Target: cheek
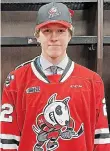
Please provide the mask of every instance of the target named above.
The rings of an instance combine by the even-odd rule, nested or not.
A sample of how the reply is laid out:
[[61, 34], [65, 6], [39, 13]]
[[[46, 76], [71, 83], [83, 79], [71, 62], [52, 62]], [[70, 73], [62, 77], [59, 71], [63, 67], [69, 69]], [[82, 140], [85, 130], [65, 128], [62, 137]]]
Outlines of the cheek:
[[64, 45], [68, 45], [68, 44], [70, 40], [71, 39], [67, 36], [66, 36], [61, 39], [61, 43]]
[[68, 42], [69, 42], [67, 38], [66, 37], [64, 41], [63, 39], [61, 43], [63, 48], [67, 48], [68, 44]]
[[41, 34], [39, 39], [40, 39], [41, 46], [43, 47], [47, 45], [48, 38], [42, 35]]
[[48, 47], [48, 43], [46, 39], [43, 39], [41, 42], [41, 46], [44, 47], [48, 48], [46, 47]]

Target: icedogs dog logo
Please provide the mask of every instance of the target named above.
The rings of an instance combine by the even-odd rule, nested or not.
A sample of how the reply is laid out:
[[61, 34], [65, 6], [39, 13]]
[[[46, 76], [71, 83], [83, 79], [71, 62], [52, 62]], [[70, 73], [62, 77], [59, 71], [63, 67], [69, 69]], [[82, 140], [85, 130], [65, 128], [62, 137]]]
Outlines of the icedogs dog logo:
[[59, 147], [59, 144], [58, 139], [60, 138], [64, 140], [69, 140], [80, 137], [83, 133], [84, 132], [84, 128], [83, 123], [82, 123], [77, 131], [73, 130], [75, 129], [75, 122], [70, 115], [70, 112], [68, 102], [70, 101], [70, 97], [67, 97], [62, 100], [56, 100], [57, 93], [55, 93], [48, 99], [48, 103], [47, 104], [44, 108], [43, 112], [37, 116], [36, 121], [36, 125], [34, 125], [32, 126], [33, 130], [37, 136], [37, 141], [33, 148], [33, 151], [44, 151], [43, 146], [44, 145], [46, 145], [46, 149], [49, 150], [54, 150]]

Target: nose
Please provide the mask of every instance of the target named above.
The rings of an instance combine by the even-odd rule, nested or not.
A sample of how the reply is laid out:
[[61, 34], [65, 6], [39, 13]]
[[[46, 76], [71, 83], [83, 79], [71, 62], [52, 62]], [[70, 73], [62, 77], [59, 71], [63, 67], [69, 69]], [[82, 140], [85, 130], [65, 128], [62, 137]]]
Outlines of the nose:
[[66, 124], [68, 127], [69, 121], [66, 120], [65, 122], [65, 126]]
[[57, 41], [58, 40], [58, 36], [56, 32], [52, 32], [51, 39], [51, 41]]

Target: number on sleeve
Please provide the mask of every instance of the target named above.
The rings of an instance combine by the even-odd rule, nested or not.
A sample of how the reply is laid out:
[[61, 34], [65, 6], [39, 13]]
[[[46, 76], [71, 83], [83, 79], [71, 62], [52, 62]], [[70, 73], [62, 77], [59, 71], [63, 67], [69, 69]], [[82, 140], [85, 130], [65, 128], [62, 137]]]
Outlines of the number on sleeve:
[[8, 122], [12, 122], [12, 116], [11, 115], [13, 111], [13, 106], [9, 104], [3, 104], [1, 108], [0, 119], [0, 121]]
[[103, 110], [104, 116], [107, 116], [107, 112], [106, 103], [105, 97], [102, 101], [103, 105]]

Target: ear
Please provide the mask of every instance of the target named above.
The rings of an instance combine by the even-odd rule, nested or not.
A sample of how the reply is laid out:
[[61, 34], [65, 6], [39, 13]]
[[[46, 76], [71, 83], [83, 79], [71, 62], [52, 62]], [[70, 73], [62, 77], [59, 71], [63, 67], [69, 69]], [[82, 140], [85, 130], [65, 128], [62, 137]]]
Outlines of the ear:
[[63, 101], [63, 102], [66, 106], [67, 104], [70, 99], [70, 97], [66, 97]]
[[54, 93], [48, 100], [48, 104], [50, 104], [54, 102], [55, 102], [57, 94], [58, 93]]
[[39, 33], [40, 35], [40, 30], [35, 30], [35, 31], [34, 35], [37, 40], [37, 42], [41, 43], [40, 42], [40, 38]]
[[37, 42], [40, 43], [40, 39], [41, 38], [37, 37]]
[[72, 36], [70, 34], [69, 43], [72, 38]]
[[72, 35], [69, 31], [68, 35], [69, 33], [68, 38], [68, 44], [72, 38]]

